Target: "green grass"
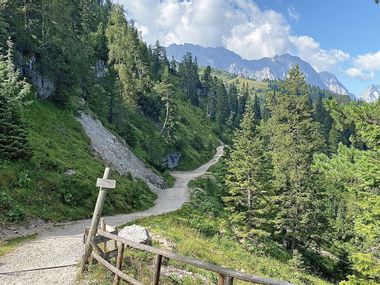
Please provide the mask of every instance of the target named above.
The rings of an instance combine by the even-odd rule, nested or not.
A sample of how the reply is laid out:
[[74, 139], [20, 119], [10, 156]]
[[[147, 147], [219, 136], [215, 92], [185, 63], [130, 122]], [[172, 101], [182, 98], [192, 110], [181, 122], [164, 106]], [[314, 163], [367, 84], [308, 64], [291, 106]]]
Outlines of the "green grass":
[[5, 255], [6, 254], [11, 252], [19, 245], [24, 242], [26, 242], [35, 239], [37, 236], [37, 234], [31, 234], [33, 235], [22, 236], [24, 237], [19, 237], [7, 240], [1, 243], [0, 241], [0, 257]]
[[[90, 143], [81, 126], [71, 112], [59, 109], [49, 102], [34, 101], [29, 107], [26, 117], [30, 143], [33, 149], [33, 156], [29, 161], [7, 162], [0, 165], [0, 206], [0, 223], [12, 223], [21, 221], [25, 218], [41, 218], [45, 220], [56, 221], [78, 219], [91, 216], [98, 192], [95, 186], [96, 178], [101, 177], [105, 167], [102, 162], [94, 157], [91, 150]], [[114, 172], [111, 177], [117, 180], [117, 187], [108, 194], [103, 214], [126, 213], [144, 209], [153, 205], [156, 195], [152, 193], [143, 181], [121, 176]], [[69, 169], [74, 170], [75, 174], [71, 176], [63, 175]]]
[[248, 84], [249, 88], [253, 88], [259, 93], [265, 93], [266, 90], [268, 90], [268, 82], [261, 82], [241, 77], [237, 77], [237, 78], [230, 80], [229, 83], [230, 83], [234, 82], [236, 85], [241, 87], [243, 83], [246, 84]]

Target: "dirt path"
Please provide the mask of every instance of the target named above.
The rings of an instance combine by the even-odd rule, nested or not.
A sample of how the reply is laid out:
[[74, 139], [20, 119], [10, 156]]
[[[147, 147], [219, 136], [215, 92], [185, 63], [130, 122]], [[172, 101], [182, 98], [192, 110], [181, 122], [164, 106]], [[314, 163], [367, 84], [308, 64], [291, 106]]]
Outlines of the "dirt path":
[[[47, 229], [43, 228], [38, 233], [38, 238], [33, 241], [27, 242], [18, 247], [15, 251], [5, 256], [0, 258], [0, 280], [0, 284], [15, 285], [32, 285], [73, 284], [77, 269], [75, 265], [80, 258], [83, 252], [82, 236], [84, 228], [90, 224], [90, 220], [82, 220], [73, 222], [67, 223], [59, 227], [51, 227]], [[217, 152], [212, 160], [193, 171], [188, 171], [184, 172], [180, 171], [172, 172], [172, 174], [176, 179], [175, 185], [171, 188], [159, 192], [155, 206], [147, 210], [131, 214], [121, 215], [106, 217], [107, 223], [115, 226], [144, 217], [152, 216], [170, 212], [178, 209], [189, 199], [189, 189], [187, 185], [189, 181], [204, 174], [210, 166], [217, 162], [223, 153], [223, 146], [217, 147]], [[44, 268], [49, 267], [61, 267], [59, 268], [38, 270], [5, 274], [1, 273]]]

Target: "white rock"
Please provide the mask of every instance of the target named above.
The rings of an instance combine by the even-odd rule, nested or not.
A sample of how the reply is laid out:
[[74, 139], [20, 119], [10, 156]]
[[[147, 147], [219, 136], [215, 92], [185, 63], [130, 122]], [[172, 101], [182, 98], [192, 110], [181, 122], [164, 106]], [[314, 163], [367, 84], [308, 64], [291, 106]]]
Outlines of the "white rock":
[[76, 171], [71, 169], [69, 169], [65, 171], [64, 174], [66, 176], [72, 176], [76, 174]]
[[152, 240], [147, 229], [139, 225], [130, 225], [132, 226], [127, 226], [123, 228], [123, 229], [119, 231], [118, 236], [122, 237], [126, 239], [131, 240], [138, 243], [149, 244], [151, 244]]

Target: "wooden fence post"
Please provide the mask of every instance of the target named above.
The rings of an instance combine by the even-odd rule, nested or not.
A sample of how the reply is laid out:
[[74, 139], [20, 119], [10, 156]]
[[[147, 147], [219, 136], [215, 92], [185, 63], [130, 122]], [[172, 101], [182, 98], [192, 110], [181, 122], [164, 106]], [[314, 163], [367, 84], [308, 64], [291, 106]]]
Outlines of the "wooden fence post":
[[225, 285], [233, 285], [234, 278], [230, 276], [227, 276], [225, 283]]
[[[119, 245], [117, 247], [118, 251], [116, 259], [116, 268], [120, 270], [122, 269], [123, 256], [124, 250], [124, 245], [123, 243], [119, 243]], [[113, 285], [119, 285], [121, 278], [115, 272], [114, 282], [113, 280]]]
[[[85, 251], [83, 257], [82, 265], [81, 270], [83, 272], [87, 270], [88, 261], [91, 254], [92, 248], [91, 242], [93, 238], [96, 234], [99, 223], [107, 192], [106, 187], [100, 186], [99, 192], [92, 219], [88, 235], [86, 240], [85, 247]], [[107, 179], [110, 173], [110, 168], [106, 166], [103, 176], [103, 180]], [[115, 188], [114, 184], [112, 187], [107, 187], [110, 188]]]
[[[106, 231], [106, 225], [105, 218], [101, 218], [100, 221], [100, 226], [101, 230]], [[107, 250], [107, 242], [106, 240], [103, 244], [103, 251], [106, 252], [107, 252], [108, 248]]]
[[154, 274], [153, 285], [159, 285], [160, 276], [162, 261], [163, 256], [158, 254], [156, 257], [155, 262], [155, 270]]
[[218, 285], [225, 285], [225, 275], [220, 274], [219, 277], [218, 281]]

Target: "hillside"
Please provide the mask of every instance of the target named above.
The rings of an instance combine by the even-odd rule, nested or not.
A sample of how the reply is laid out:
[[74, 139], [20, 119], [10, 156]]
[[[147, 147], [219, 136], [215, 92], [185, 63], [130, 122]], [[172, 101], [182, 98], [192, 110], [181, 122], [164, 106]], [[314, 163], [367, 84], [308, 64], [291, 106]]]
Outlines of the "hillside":
[[[33, 158], [27, 162], [8, 162], [2, 165], [0, 169], [2, 197], [2, 218], [1, 223], [9, 223], [20, 222], [30, 218], [40, 218], [50, 221], [56, 221], [78, 219], [88, 217], [92, 212], [96, 197], [95, 184], [96, 177], [101, 177], [104, 167], [104, 162], [95, 157], [88, 137], [72, 112], [59, 109], [49, 102], [42, 102], [37, 100], [30, 105], [26, 114], [26, 120], [29, 131], [29, 138], [33, 152]], [[118, 186], [114, 194], [109, 199], [104, 210], [105, 214], [127, 213], [133, 211], [144, 209], [153, 205], [155, 196], [143, 181], [127, 176], [122, 176], [113, 171], [113, 178], [117, 180]], [[188, 120], [194, 125], [198, 127], [201, 144], [208, 145], [212, 148], [218, 144], [217, 138], [212, 135], [211, 126], [204, 122], [197, 111], [183, 105], [183, 120]], [[181, 159], [181, 168], [191, 168], [212, 157], [213, 149], [198, 153], [190, 144], [185, 146], [185, 151]], [[135, 113], [136, 121], [130, 123], [145, 136], [138, 143], [147, 142], [145, 138], [152, 137], [153, 131], [149, 135], [140, 130], [137, 119], [145, 121], [144, 128], [156, 129], [149, 121]], [[193, 130], [183, 125], [182, 132], [191, 144], [194, 134]], [[159, 144], [151, 148], [160, 148]], [[148, 155], [140, 151], [143, 157]], [[171, 178], [165, 175], [170, 183]]]

